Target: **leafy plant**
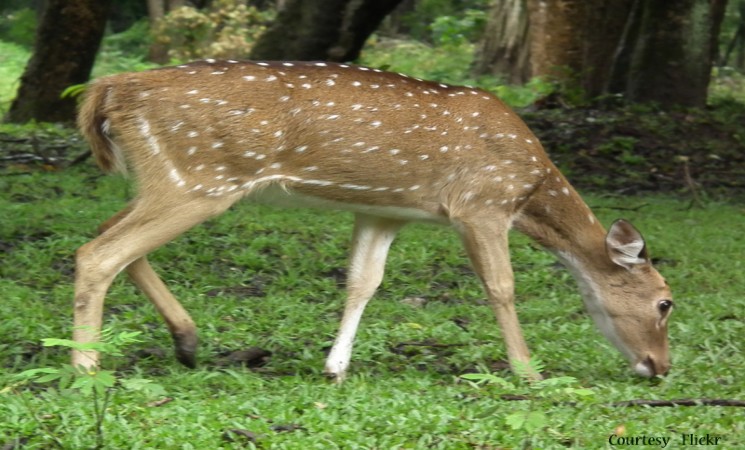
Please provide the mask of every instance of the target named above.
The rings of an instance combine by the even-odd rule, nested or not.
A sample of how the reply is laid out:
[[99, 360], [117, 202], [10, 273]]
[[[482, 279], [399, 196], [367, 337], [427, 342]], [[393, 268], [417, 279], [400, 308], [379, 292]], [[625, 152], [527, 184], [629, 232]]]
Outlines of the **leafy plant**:
[[33, 45], [35, 37], [35, 33], [37, 22], [37, 15], [33, 8], [23, 8], [0, 15], [0, 35], [3, 41], [15, 43], [27, 48], [29, 48]]
[[[118, 377], [115, 370], [104, 370], [63, 364], [59, 367], [45, 367], [26, 370], [16, 376], [17, 382], [3, 389], [0, 393], [17, 392], [20, 387], [29, 383], [48, 385], [56, 384], [58, 392], [71, 391], [89, 399], [92, 407], [96, 440], [96, 448], [103, 448], [105, 444], [103, 423], [107, 415], [107, 409], [116, 390], [137, 391], [153, 396], [161, 396], [165, 394], [165, 390], [162, 386], [144, 378], [124, 378]], [[115, 334], [110, 328], [102, 331], [101, 342], [89, 343], [81, 343], [66, 339], [47, 338], [42, 340], [43, 347], [59, 347], [84, 351], [95, 350], [104, 355], [115, 357], [123, 356], [122, 350], [133, 343], [140, 342], [137, 337], [141, 332], [122, 332]], [[46, 425], [30, 402], [25, 402], [26, 406], [41, 428], [58, 447], [63, 448], [63, 443]]]
[[469, 9], [461, 16], [451, 16], [447, 15], [438, 17], [434, 20], [430, 26], [432, 32], [433, 40], [436, 45], [460, 45], [467, 42], [473, 42], [485, 25], [486, 21], [486, 12], [481, 10]]
[[513, 430], [524, 430], [531, 434], [538, 432], [549, 425], [549, 419], [546, 412], [554, 403], [583, 400], [595, 395], [591, 389], [576, 387], [578, 383], [577, 378], [566, 376], [537, 380], [534, 375], [543, 371], [545, 365], [539, 360], [533, 357], [528, 365], [518, 365], [517, 370], [521, 383], [516, 384], [490, 373], [476, 373], [460, 375], [461, 377], [477, 386], [485, 385], [489, 387], [491, 391], [503, 396], [508, 395], [515, 396], [526, 401], [527, 407], [507, 415], [504, 420], [506, 425]]
[[193, 7], [185, 6], [172, 11], [154, 28], [154, 39], [170, 48], [170, 56], [174, 59], [182, 61], [207, 57], [222, 58], [241, 58], [247, 55], [258, 37], [266, 28], [264, 24], [270, 23], [274, 11], [261, 11], [254, 7], [235, 0], [218, 0], [211, 3], [209, 8], [202, 10]]
[[67, 87], [60, 95], [61, 98], [66, 98], [71, 97], [73, 98], [78, 97], [85, 92], [86, 84], [76, 84]]

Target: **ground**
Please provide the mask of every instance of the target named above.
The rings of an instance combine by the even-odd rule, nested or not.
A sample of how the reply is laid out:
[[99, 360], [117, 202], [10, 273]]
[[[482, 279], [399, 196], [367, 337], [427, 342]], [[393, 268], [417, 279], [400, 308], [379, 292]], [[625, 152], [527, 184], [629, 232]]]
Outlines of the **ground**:
[[[567, 107], [559, 99], [547, 98], [527, 110], [519, 111], [561, 170], [579, 190], [623, 194], [650, 193], [670, 193], [689, 196], [695, 201], [707, 198], [745, 198], [745, 135], [741, 127], [745, 120], [745, 105], [735, 102], [723, 103], [708, 109], [665, 111], [646, 105], [626, 105], [608, 99], [580, 107]], [[9, 134], [0, 132], [0, 173], [7, 175], [41, 169], [58, 170], [85, 154], [85, 146], [75, 132], [46, 127], [32, 133], [26, 128]]]
[[560, 107], [548, 101], [537, 109], [522, 114], [557, 164], [578, 189], [629, 194], [656, 192], [731, 197], [745, 195], [745, 137], [741, 126], [745, 117], [745, 107], [738, 103], [721, 104], [716, 108], [667, 112], [648, 105], [611, 105], [606, 101], [579, 108]]

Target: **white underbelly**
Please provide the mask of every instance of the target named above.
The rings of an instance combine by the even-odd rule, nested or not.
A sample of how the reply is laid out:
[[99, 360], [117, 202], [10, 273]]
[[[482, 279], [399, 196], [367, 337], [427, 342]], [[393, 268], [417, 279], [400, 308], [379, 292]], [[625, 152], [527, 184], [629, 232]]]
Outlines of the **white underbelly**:
[[444, 224], [449, 223], [447, 217], [422, 209], [406, 207], [371, 205], [356, 203], [349, 203], [326, 199], [320, 197], [297, 193], [277, 185], [269, 185], [262, 189], [258, 189], [247, 196], [246, 199], [256, 203], [287, 208], [305, 208], [324, 209], [348, 211], [382, 217], [411, 221], [434, 222]]

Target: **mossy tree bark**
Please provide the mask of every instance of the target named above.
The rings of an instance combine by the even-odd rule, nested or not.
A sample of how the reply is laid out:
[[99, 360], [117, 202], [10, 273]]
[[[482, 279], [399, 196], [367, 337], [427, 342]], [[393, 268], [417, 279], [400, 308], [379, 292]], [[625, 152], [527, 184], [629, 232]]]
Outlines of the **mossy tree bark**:
[[494, 4], [483, 42], [478, 52], [474, 69], [475, 74], [492, 73], [503, 76], [508, 82], [523, 82], [531, 77], [540, 76], [555, 80], [567, 85], [581, 87], [589, 98], [608, 93], [619, 93], [636, 102], [654, 101], [664, 105], [704, 106], [711, 69], [714, 59], [717, 39], [727, 0], [607, 0], [591, 2], [580, 0], [506, 0]]
[[31, 120], [55, 122], [74, 121], [77, 101], [73, 98], [60, 99], [60, 95], [68, 86], [84, 83], [88, 80], [103, 35], [111, 0], [47, 0], [38, 27], [33, 53], [23, 73], [17, 95], [13, 101], [5, 118], [8, 122], [23, 123]]
[[508, 0], [495, 2], [490, 9], [487, 24], [481, 41], [477, 49], [472, 70], [473, 75], [495, 75], [512, 84], [521, 84], [527, 82], [532, 74], [532, 68], [530, 62], [530, 48], [528, 44], [528, 13], [526, 0]]

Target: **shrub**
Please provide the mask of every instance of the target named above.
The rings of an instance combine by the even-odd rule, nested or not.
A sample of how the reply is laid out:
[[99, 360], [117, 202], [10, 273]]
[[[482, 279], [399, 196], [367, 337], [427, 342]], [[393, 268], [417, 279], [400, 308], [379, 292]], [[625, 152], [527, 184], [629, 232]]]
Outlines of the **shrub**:
[[236, 0], [216, 0], [209, 8], [202, 10], [187, 6], [175, 9], [154, 27], [154, 40], [169, 47], [169, 56], [174, 60], [184, 61], [208, 57], [223, 58], [241, 58], [247, 56], [258, 36], [266, 29], [265, 24], [271, 21], [274, 13], [259, 10]]

